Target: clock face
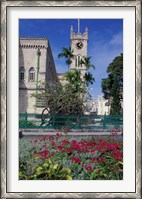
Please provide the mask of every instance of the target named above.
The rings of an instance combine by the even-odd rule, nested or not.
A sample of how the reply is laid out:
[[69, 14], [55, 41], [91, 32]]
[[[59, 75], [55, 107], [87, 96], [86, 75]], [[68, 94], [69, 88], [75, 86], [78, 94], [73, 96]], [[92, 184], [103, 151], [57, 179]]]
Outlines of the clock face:
[[81, 42], [77, 42], [76, 45], [77, 48], [80, 49], [83, 47], [83, 43], [80, 41]]

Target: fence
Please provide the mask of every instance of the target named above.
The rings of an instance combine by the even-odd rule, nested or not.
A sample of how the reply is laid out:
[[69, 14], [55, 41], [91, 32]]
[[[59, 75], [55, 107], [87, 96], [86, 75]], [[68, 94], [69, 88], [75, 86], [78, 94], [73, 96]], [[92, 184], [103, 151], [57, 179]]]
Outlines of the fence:
[[102, 116], [93, 114], [94, 115], [59, 115], [61, 114], [55, 115], [50, 115], [32, 114], [23, 113], [19, 114], [19, 128], [22, 129], [63, 129], [61, 128], [66, 127], [70, 130], [80, 129], [81, 130], [90, 130], [109, 129], [115, 129], [122, 128], [123, 126], [123, 118], [122, 116], [106, 115]]

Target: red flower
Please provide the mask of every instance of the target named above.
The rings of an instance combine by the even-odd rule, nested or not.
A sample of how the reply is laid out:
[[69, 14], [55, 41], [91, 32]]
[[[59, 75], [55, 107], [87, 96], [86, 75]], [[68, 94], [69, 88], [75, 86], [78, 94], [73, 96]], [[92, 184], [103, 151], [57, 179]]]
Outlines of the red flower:
[[122, 160], [122, 152], [121, 154], [120, 150], [118, 150], [114, 151], [111, 155], [113, 157], [118, 161]]
[[35, 139], [37, 140], [33, 140], [34, 143], [36, 143], [40, 140]]
[[82, 160], [78, 157], [71, 157], [71, 161], [74, 163], [78, 163]]
[[91, 165], [87, 165], [86, 164], [85, 169], [90, 171], [93, 172], [94, 170]]
[[60, 151], [64, 148], [60, 145], [56, 147], [58, 148], [59, 152]]
[[45, 151], [37, 152], [38, 155], [42, 155], [40, 156], [45, 159], [45, 158], [49, 157], [47, 155], [51, 152], [48, 150], [43, 150]]
[[60, 133], [56, 133], [56, 136], [61, 137], [63, 135]]
[[69, 143], [69, 141], [67, 140], [62, 140], [62, 145], [65, 145]]
[[48, 146], [45, 144], [41, 147], [44, 148]]
[[49, 140], [53, 140], [55, 138], [53, 136], [49, 136]]
[[100, 171], [101, 172], [99, 168], [97, 172], [98, 174], [99, 175], [100, 175]]
[[76, 140], [72, 140], [71, 143], [72, 145], [73, 143], [73, 145], [77, 143], [77, 141]]
[[43, 141], [47, 140], [47, 137], [44, 135], [43, 135], [40, 140]]
[[110, 171], [112, 171], [114, 168], [115, 167], [110, 167]]
[[92, 158], [92, 163], [97, 162], [99, 162], [99, 158]]
[[52, 147], [53, 146], [56, 146], [56, 143], [55, 142], [51, 142]]

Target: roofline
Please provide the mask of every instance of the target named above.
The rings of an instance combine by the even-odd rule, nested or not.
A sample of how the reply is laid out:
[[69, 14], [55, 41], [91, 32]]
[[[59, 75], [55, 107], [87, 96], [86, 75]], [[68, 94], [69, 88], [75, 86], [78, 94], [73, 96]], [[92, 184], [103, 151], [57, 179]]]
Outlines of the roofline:
[[57, 75], [65, 75], [65, 73], [57, 73]]
[[46, 37], [21, 37], [18, 39], [23, 40], [48, 40], [48, 38]]

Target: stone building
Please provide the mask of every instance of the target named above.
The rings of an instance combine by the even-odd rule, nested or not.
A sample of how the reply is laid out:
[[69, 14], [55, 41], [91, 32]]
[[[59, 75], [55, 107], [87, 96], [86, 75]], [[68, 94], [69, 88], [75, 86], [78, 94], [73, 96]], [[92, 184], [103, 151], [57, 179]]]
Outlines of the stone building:
[[98, 112], [98, 101], [95, 99], [94, 98], [91, 102], [91, 113], [97, 114]]
[[49, 41], [47, 38], [20, 38], [19, 45], [19, 112], [22, 113], [40, 113], [43, 109], [43, 104], [38, 102], [35, 98], [30, 96], [34, 93], [37, 92], [38, 82], [39, 81], [44, 82], [48, 80], [53, 81], [58, 81], [58, 79], [53, 57]]
[[[49, 41], [47, 38], [20, 38], [19, 43], [19, 113], [41, 113], [45, 104], [38, 99], [34, 97], [32, 97], [32, 94], [38, 92], [38, 81], [43, 82], [47, 81], [56, 82], [58, 81], [63, 83], [64, 85], [65, 81], [64, 74], [62, 73], [60, 74], [56, 72], [56, 69]], [[84, 75], [86, 71], [86, 68], [84, 64], [80, 65], [79, 63], [83, 56], [87, 56], [88, 38], [88, 29], [86, 28], [84, 34], [80, 33], [79, 27], [79, 23], [78, 26], [78, 33], [73, 32], [73, 28], [71, 25], [70, 34], [70, 42], [71, 47], [74, 51], [75, 58], [70, 65], [69, 70], [76, 68], [76, 69], [80, 70], [82, 75]]]
[[102, 96], [98, 96], [97, 103], [97, 115], [105, 115], [103, 114], [109, 115], [110, 113], [110, 105], [108, 105], [108, 100], [104, 99], [104, 97]]
[[81, 71], [82, 77], [85, 74], [86, 70], [86, 66], [83, 64], [79, 64], [81, 60], [82, 58], [83, 60], [83, 56], [87, 56], [88, 40], [88, 30], [86, 27], [84, 34], [80, 33], [79, 26], [78, 29], [78, 33], [76, 33], [73, 31], [73, 27], [72, 25], [70, 31], [70, 35], [71, 49], [75, 50], [74, 51], [73, 53], [75, 56], [74, 60], [73, 58], [71, 65], [70, 63], [70, 70], [75, 68]]

